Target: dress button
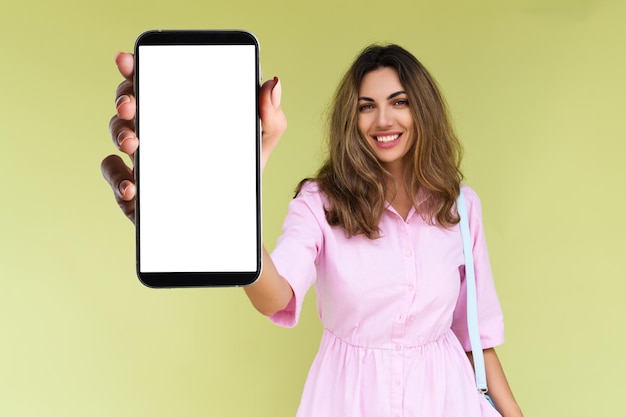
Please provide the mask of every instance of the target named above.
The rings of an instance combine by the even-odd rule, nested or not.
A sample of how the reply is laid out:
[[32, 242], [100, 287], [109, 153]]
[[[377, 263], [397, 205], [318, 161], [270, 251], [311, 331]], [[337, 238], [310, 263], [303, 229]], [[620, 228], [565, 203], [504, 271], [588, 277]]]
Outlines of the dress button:
[[400, 381], [399, 379], [395, 379], [394, 382], [394, 384], [396, 387], [400, 385]]
[[415, 285], [413, 283], [409, 283], [411, 284], [408, 284], [408, 289], [409, 291], [413, 291], [415, 289]]
[[411, 257], [412, 256], [412, 252], [409, 250], [408, 249], [405, 253], [406, 258], [407, 257]]
[[415, 318], [415, 316], [413, 315], [409, 315], [408, 320], [409, 322], [413, 322]]
[[402, 345], [400, 344], [396, 344], [395, 346], [395, 350], [400, 351], [402, 349]]

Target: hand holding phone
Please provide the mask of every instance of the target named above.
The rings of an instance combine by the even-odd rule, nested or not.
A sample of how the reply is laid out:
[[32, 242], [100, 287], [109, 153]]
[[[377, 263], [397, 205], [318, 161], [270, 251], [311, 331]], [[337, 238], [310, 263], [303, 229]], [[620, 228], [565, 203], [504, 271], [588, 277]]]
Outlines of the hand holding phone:
[[[110, 120], [109, 127], [114, 145], [122, 152], [127, 154], [133, 163], [135, 156], [135, 152], [139, 144], [135, 129], [136, 102], [134, 93], [135, 89], [135, 57], [130, 53], [120, 52], [115, 57], [115, 63], [124, 80], [117, 88], [115, 99], [117, 113]], [[259, 106], [262, 125], [262, 166], [264, 166], [276, 144], [286, 129], [287, 123], [285, 116], [280, 106], [281, 98], [281, 83], [275, 78], [267, 81], [262, 85], [259, 94]], [[115, 198], [122, 211], [131, 221], [135, 224], [135, 204], [136, 190], [133, 167], [128, 167], [119, 155], [113, 154], [104, 158], [101, 164], [101, 169], [104, 177], [111, 187]], [[178, 201], [178, 205], [183, 211], [185, 204], [185, 196], [174, 191], [170, 193], [170, 199]], [[177, 146], [173, 137], [170, 146]]]

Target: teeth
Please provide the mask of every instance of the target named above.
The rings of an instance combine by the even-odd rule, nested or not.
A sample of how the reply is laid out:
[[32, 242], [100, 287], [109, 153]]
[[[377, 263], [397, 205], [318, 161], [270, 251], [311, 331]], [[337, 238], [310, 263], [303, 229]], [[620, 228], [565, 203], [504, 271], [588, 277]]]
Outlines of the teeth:
[[400, 135], [398, 134], [394, 135], [384, 136], [377, 136], [375, 137], [377, 141], [382, 142], [389, 142], [397, 139]]

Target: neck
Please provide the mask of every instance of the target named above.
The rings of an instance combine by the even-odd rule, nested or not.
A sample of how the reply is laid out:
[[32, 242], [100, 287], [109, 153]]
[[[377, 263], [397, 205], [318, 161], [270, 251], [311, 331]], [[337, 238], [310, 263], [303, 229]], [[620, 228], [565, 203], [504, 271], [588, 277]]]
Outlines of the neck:
[[414, 204], [415, 196], [407, 194], [405, 173], [403, 164], [399, 163], [385, 165], [385, 168], [391, 175], [387, 182], [386, 199], [403, 218], [406, 219], [411, 208]]
[[404, 165], [403, 161], [394, 161], [393, 163], [383, 164], [384, 168], [390, 173], [393, 181], [397, 184], [398, 188], [404, 188], [405, 182], [406, 182]]

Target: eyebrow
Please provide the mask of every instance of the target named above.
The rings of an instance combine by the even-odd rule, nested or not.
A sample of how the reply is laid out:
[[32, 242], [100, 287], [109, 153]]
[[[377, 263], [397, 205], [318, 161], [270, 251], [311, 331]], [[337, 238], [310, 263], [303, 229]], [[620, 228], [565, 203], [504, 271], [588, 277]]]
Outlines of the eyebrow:
[[[402, 94], [406, 94], [407, 93], [403, 90], [393, 93], [387, 97], [387, 100], [393, 99], [395, 97]], [[360, 100], [371, 102], [374, 102], [375, 100], [369, 97], [362, 96], [357, 99]]]

